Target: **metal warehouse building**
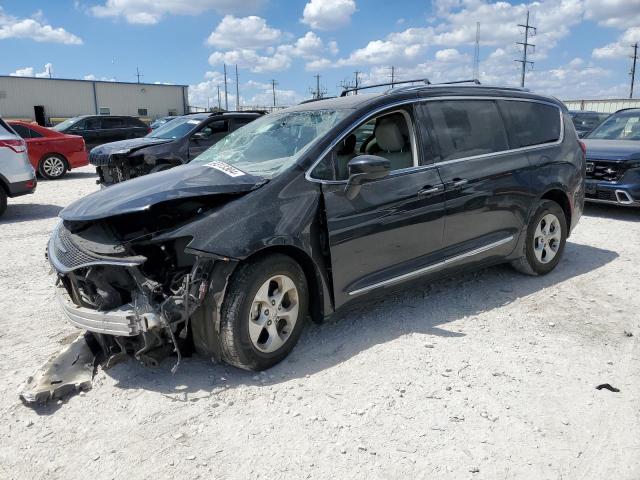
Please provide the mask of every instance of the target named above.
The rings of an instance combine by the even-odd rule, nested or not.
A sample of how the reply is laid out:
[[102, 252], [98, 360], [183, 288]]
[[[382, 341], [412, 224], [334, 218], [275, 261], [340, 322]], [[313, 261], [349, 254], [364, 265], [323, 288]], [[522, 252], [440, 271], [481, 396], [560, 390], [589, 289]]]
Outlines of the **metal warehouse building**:
[[102, 81], [0, 76], [0, 117], [7, 119], [26, 119], [36, 121], [41, 124], [55, 124], [67, 118], [85, 114], [124, 115], [135, 116], [147, 121], [163, 116], [184, 114], [188, 112], [188, 87], [184, 85], [172, 85]]

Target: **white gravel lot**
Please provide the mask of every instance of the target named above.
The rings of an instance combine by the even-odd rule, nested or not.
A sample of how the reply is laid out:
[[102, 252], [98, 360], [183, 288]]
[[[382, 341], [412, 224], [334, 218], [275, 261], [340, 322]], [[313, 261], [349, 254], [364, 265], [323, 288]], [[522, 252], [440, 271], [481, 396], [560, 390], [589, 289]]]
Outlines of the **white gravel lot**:
[[[0, 479], [162, 479], [166, 478], [249, 479], [401, 479], [640, 479], [640, 211], [590, 205], [567, 246], [561, 265], [547, 277], [524, 277], [503, 266], [408, 289], [366, 307], [351, 308], [322, 325], [310, 325], [289, 359], [264, 374], [256, 375], [194, 357], [186, 360], [175, 376], [169, 371], [174, 359], [167, 359], [158, 369], [148, 369], [132, 361], [97, 373], [93, 391], [35, 410], [22, 405], [17, 396], [18, 386], [75, 332], [58, 311], [44, 249], [60, 208], [97, 188], [90, 167], [71, 172], [63, 181], [39, 183], [36, 194], [12, 200], [0, 225]], [[606, 382], [620, 389], [619, 394], [594, 387]]]

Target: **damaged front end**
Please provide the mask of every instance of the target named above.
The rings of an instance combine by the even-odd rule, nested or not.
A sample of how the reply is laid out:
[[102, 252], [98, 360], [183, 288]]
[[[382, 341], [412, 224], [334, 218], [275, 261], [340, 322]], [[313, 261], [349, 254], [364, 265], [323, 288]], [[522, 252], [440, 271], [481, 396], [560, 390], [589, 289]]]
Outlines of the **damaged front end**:
[[107, 186], [159, 171], [165, 170], [174, 166], [184, 163], [180, 158], [174, 158], [166, 140], [154, 140], [146, 138], [104, 144], [91, 150], [89, 158], [90, 163], [95, 166], [99, 179], [96, 183]]
[[[215, 270], [217, 277], [214, 285], [217, 290], [224, 289], [233, 262], [205, 254], [199, 255], [185, 253], [190, 237], [171, 238], [167, 231], [208, 209], [214, 208], [221, 199], [216, 196], [203, 199], [169, 203], [144, 213], [134, 213], [93, 221], [61, 221], [54, 231], [48, 245], [47, 256], [56, 274], [57, 297], [63, 312], [72, 324], [93, 334], [100, 348], [103, 364], [108, 367], [120, 360], [132, 356], [149, 366], [155, 366], [164, 357], [174, 352], [178, 358], [173, 370], [179, 365], [182, 351], [193, 347], [190, 325], [191, 318], [205, 304]], [[205, 329], [209, 338], [197, 338], [197, 346], [205, 345], [202, 352], [215, 358], [217, 350], [214, 329]], [[202, 322], [215, 322], [216, 308], [196, 314], [198, 331], [203, 331]]]

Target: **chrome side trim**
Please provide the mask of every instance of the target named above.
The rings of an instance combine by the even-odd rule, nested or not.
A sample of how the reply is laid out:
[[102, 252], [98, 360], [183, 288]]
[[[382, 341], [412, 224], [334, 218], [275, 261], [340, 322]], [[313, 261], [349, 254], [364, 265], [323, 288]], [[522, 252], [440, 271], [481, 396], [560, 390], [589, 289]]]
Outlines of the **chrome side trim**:
[[353, 296], [361, 294], [377, 288], [391, 285], [416, 277], [429, 272], [443, 268], [451, 264], [472, 256], [480, 254], [508, 243], [514, 239], [513, 235], [470, 251], [444, 260], [396, 277], [372, 284], [365, 287], [348, 292], [348, 295]]
[[617, 201], [613, 200], [607, 200], [585, 197], [585, 202], [590, 203], [603, 204], [614, 205], [624, 207], [640, 207], [640, 201], [635, 201], [632, 203], [621, 203]]
[[[379, 107], [354, 122], [348, 127], [321, 153], [316, 161], [309, 167], [305, 173], [305, 178], [309, 181], [316, 183], [327, 184], [346, 184], [348, 180], [323, 180], [312, 177], [311, 173], [316, 167], [337, 144], [348, 135], [351, 131], [381, 112], [395, 107], [409, 104], [435, 101], [452, 100], [494, 100], [515, 101], [539, 103], [551, 106], [557, 108], [560, 116], [560, 135], [557, 141], [548, 143], [523, 147], [485, 154], [466, 157], [447, 161], [437, 162], [420, 167], [435, 167], [464, 161], [528, 151], [546, 148], [561, 144], [564, 140], [565, 132], [564, 121], [561, 107], [554, 103], [535, 99], [504, 97], [470, 96], [445, 96], [447, 97], [415, 98], [407, 99]], [[402, 169], [392, 173], [403, 173], [411, 169]]]

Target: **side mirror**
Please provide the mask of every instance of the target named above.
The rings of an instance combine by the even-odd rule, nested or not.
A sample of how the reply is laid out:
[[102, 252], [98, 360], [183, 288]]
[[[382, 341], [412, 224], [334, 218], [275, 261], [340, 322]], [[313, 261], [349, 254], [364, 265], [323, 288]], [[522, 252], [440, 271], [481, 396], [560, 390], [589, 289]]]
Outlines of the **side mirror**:
[[203, 131], [200, 131], [193, 134], [192, 139], [197, 141], [202, 140], [203, 140], [209, 137], [210, 135]]
[[390, 161], [382, 157], [373, 155], [362, 155], [354, 158], [348, 164], [349, 179], [345, 191], [347, 197], [350, 201], [357, 196], [360, 190], [362, 184], [368, 182], [384, 178], [388, 176], [391, 168]]

